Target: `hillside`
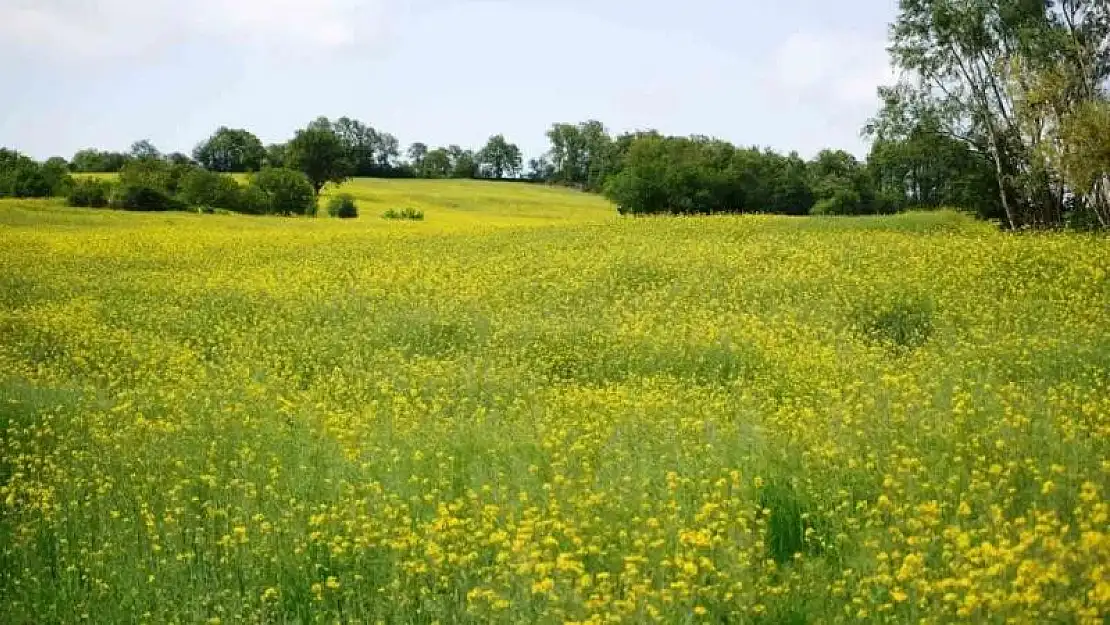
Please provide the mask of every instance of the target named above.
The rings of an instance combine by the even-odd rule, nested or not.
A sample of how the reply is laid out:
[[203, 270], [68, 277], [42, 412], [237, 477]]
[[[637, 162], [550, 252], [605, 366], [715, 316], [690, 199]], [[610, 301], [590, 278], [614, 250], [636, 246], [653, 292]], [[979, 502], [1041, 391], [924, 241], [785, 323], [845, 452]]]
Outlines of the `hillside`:
[[[594, 196], [521, 184], [357, 180], [348, 187], [364, 203], [360, 220], [69, 210], [46, 201], [0, 203], [0, 622], [385, 622], [389, 623], [746, 622], [1074, 621], [1106, 612], [1107, 528], [1110, 440], [1110, 240], [1070, 234], [1016, 236], [950, 212], [864, 218], [742, 216], [623, 218]], [[426, 210], [423, 223], [380, 220], [379, 210], [407, 205]]]

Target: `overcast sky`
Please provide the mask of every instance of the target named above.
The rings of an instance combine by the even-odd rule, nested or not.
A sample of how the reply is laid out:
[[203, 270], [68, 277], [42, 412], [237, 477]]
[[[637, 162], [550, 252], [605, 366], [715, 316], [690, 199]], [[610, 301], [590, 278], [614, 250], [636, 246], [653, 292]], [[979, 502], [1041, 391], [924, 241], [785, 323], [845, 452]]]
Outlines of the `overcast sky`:
[[406, 145], [414, 141], [479, 147], [490, 134], [503, 133], [533, 157], [547, 148], [544, 133], [552, 122], [600, 119], [614, 132], [654, 127], [668, 134], [701, 134], [810, 156], [826, 145], [865, 154], [858, 130], [877, 106], [875, 87], [891, 80], [884, 40], [897, 0], [801, 0], [778, 2], [745, 0], [205, 0], [0, 0], [0, 144], [43, 158], [92, 147], [126, 150], [132, 141], [147, 138], [163, 151], [189, 151], [219, 125], [248, 128], [267, 142], [282, 141], [317, 115], [354, 117], [394, 134]]

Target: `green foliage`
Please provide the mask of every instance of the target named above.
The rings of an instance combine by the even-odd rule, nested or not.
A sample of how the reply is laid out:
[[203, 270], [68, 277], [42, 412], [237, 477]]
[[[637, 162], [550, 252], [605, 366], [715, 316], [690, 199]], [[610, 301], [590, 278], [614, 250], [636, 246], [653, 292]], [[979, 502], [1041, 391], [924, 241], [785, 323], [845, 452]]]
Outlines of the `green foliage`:
[[78, 151], [71, 160], [70, 165], [72, 171], [86, 173], [112, 173], [120, 171], [125, 164], [130, 160], [130, 156], [119, 152], [101, 151], [91, 148]]
[[824, 215], [849, 215], [880, 214], [887, 210], [876, 194], [872, 179], [862, 164], [852, 155], [844, 151], [822, 150], [810, 165], [813, 189], [816, 202], [812, 213]]
[[418, 172], [418, 176], [426, 178], [447, 178], [451, 176], [452, 172], [452, 162], [451, 155], [446, 148], [436, 148], [428, 152], [422, 160]]
[[787, 481], [769, 481], [759, 492], [759, 506], [767, 516], [767, 548], [772, 558], [779, 564], [786, 564], [794, 560], [796, 555], [805, 555], [808, 551], [806, 538], [807, 520], [806, 509], [792, 486]]
[[289, 168], [301, 171], [307, 177], [315, 196], [328, 183], [340, 184], [350, 178], [351, 166], [348, 160], [349, 150], [340, 137], [332, 128], [321, 123], [299, 130], [286, 147], [286, 161]]
[[51, 195], [57, 197], [62, 197], [66, 196], [73, 183], [73, 179], [70, 175], [68, 162], [63, 157], [51, 157], [42, 163], [41, 170], [43, 175], [51, 189]]
[[382, 214], [382, 218], [392, 220], [407, 220], [420, 221], [424, 220], [424, 212], [420, 210], [408, 207], [400, 209], [389, 209]]
[[0, 198], [9, 197], [19, 198], [48, 197], [52, 195], [57, 181], [51, 179], [42, 166], [27, 156], [11, 150], [0, 148]]
[[[976, 166], [964, 175], [952, 158], [965, 156], [950, 147], [931, 153], [911, 155], [910, 162], [925, 163], [929, 172], [911, 178], [943, 187], [931, 174], [939, 170], [941, 179], [954, 171], [953, 181], [970, 184], [977, 213], [997, 212], [1008, 228], [1055, 227], [1064, 223], [1074, 196], [1110, 228], [1110, 196], [1086, 184], [1094, 173], [1104, 187], [1110, 170], [1097, 163], [1097, 150], [1089, 151], [1090, 128], [1074, 133], [1069, 128], [1070, 121], [1086, 116], [1090, 103], [1105, 101], [1110, 68], [1110, 4], [1083, 0], [1052, 2], [1005, 0], [954, 2], [950, 0], [903, 0], [892, 28], [889, 50], [903, 80], [897, 86], [883, 90], [885, 105], [873, 126], [880, 139], [903, 140], [921, 127], [961, 142], [977, 157]], [[986, 166], [998, 200], [996, 207], [982, 200]], [[913, 148], [920, 148], [934, 141], [927, 138]]]
[[979, 151], [975, 147], [948, 134], [933, 111], [916, 109], [915, 96], [901, 88], [881, 89], [884, 105], [864, 130], [873, 140], [866, 166], [875, 184], [877, 193], [896, 210], [958, 207], [986, 219], [1003, 219], [1005, 215], [999, 200], [997, 179], [989, 155]]
[[133, 159], [142, 160], [156, 160], [162, 158], [161, 152], [148, 140], [141, 140], [133, 143], [130, 149], [130, 155]]
[[337, 218], [342, 218], [346, 219], [358, 217], [358, 210], [357, 205], [353, 196], [349, 194], [343, 194], [333, 197], [329, 200], [327, 209], [329, 216]]
[[560, 183], [595, 191], [603, 190], [610, 176], [616, 171], [620, 153], [602, 122], [595, 120], [589, 120], [578, 124], [557, 123], [550, 128], [547, 135], [552, 147], [549, 153], [553, 180]]
[[113, 187], [109, 200], [109, 207], [123, 210], [156, 212], [185, 210], [188, 206], [176, 198], [164, 189], [140, 180], [138, 181], [121, 182]]
[[286, 144], [269, 144], [265, 149], [264, 166], [273, 167], [286, 167]]
[[651, 132], [628, 139], [618, 172], [608, 177], [605, 192], [623, 214], [678, 213], [760, 213], [807, 214], [815, 199], [806, 163], [795, 154], [783, 156], [768, 150], [740, 149], [726, 142], [703, 137], [665, 137]]
[[447, 149], [451, 165], [450, 177], [455, 178], [476, 178], [479, 173], [479, 166], [477, 157], [472, 150], [465, 150], [456, 145], [450, 145]]
[[272, 204], [270, 195], [256, 184], [250, 183], [241, 188], [239, 200], [239, 212], [252, 215], [262, 215], [270, 213]]
[[171, 196], [178, 193], [182, 179], [189, 173], [195, 170], [196, 166], [188, 165], [178, 165], [159, 159], [132, 159], [127, 162], [119, 172], [119, 182], [123, 185], [148, 187], [159, 190]]
[[194, 207], [221, 208], [236, 211], [240, 210], [242, 203], [242, 188], [231, 176], [203, 169], [195, 168], [187, 172], [182, 178], [180, 183], [179, 196], [183, 201]]
[[1087, 200], [1074, 207], [1069, 216], [1070, 223], [1090, 227], [1110, 228], [1110, 102], [1102, 101], [1082, 103], [1071, 113], [1065, 117], [1060, 129], [1060, 138], [1066, 148], [1061, 157], [1061, 166], [1063, 177], [1068, 184]]
[[481, 172], [485, 177], [499, 179], [505, 176], [515, 177], [519, 174], [522, 164], [522, 156], [519, 148], [514, 144], [508, 142], [503, 135], [498, 134], [490, 138], [486, 145], [476, 156]]
[[67, 196], [67, 204], [72, 207], [103, 208], [108, 206], [109, 199], [111, 192], [111, 184], [106, 181], [89, 178], [85, 178], [76, 181], [70, 186]]
[[915, 349], [925, 344], [933, 334], [934, 324], [934, 305], [928, 298], [895, 294], [891, 294], [881, 301], [873, 301], [857, 308], [854, 314], [854, 324], [858, 331], [869, 340], [897, 349]]
[[196, 147], [193, 153], [194, 159], [207, 169], [219, 172], [251, 172], [260, 170], [267, 155], [267, 151], [257, 136], [243, 129], [232, 129], [221, 126], [211, 137]]
[[317, 212], [317, 204], [316, 195], [307, 177], [299, 171], [283, 168], [265, 168], [252, 176], [244, 202], [246, 212], [264, 214], [315, 216]]

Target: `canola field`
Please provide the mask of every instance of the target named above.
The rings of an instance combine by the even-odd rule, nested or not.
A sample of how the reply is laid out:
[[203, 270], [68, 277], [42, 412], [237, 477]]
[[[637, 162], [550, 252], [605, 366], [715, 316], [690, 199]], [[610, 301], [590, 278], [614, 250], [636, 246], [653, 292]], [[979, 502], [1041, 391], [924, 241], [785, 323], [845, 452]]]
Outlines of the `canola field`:
[[[76, 210], [42, 202], [0, 202], [0, 623], [1103, 623], [1110, 611], [1110, 240], [1074, 234], [1008, 235], [950, 212], [874, 218], [705, 217], [625, 219], [595, 196], [535, 187], [472, 183], [355, 181], [363, 216], [354, 221]], [[426, 221], [400, 224], [377, 217], [388, 207], [424, 209]]]

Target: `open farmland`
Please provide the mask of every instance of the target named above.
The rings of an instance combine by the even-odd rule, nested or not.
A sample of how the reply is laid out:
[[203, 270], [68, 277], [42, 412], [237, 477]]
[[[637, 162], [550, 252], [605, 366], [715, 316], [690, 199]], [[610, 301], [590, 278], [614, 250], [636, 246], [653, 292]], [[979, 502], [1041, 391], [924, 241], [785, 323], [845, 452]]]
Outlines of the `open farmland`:
[[[508, 623], [1103, 622], [1110, 605], [1110, 240], [1074, 234], [1013, 235], [948, 212], [854, 219], [773, 217], [623, 218], [596, 196], [526, 185], [465, 182], [357, 180], [342, 189], [357, 196], [362, 217], [351, 221], [65, 209], [49, 201], [0, 201], [0, 622]], [[382, 211], [410, 206], [426, 212], [423, 223], [383, 221]]]

